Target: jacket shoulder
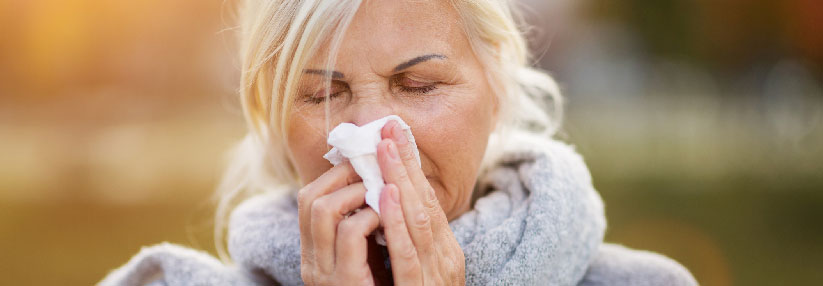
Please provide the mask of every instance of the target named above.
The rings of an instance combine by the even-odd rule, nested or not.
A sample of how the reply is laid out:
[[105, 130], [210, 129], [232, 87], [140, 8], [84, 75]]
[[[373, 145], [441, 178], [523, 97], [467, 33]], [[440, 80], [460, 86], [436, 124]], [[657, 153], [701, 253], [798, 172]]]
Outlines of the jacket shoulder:
[[126, 264], [112, 271], [101, 281], [96, 285], [103, 286], [142, 285], [182, 285], [186, 286], [207, 285], [253, 286], [258, 284], [253, 278], [238, 269], [224, 265], [218, 260], [204, 252], [168, 243], [162, 243], [157, 245], [142, 248], [140, 252], [129, 260]]
[[643, 286], [654, 286], [658, 285], [675, 286], [693, 286], [698, 284], [694, 277], [684, 266], [669, 258], [654, 252], [635, 250], [614, 244], [603, 244], [600, 248], [598, 254], [590, 265], [583, 279], [578, 285], [583, 286], [596, 286], [607, 285], [620, 286], [624, 285]]

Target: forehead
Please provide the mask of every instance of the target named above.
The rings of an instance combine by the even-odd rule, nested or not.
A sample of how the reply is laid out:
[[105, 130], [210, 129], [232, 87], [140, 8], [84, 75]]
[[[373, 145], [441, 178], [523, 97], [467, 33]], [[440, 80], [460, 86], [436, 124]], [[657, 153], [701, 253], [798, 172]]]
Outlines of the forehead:
[[449, 2], [445, 0], [366, 1], [360, 6], [341, 43], [337, 61], [339, 67], [368, 62], [372, 69], [383, 71], [403, 61], [425, 54], [438, 53], [454, 59], [461, 57], [470, 50], [459, 15]]

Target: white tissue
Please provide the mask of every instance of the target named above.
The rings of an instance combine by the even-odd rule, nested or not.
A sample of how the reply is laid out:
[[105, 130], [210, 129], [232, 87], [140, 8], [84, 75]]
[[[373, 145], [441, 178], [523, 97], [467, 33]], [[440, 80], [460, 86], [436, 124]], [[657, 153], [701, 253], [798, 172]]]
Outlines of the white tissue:
[[365, 197], [365, 202], [379, 214], [380, 210], [379, 203], [380, 193], [385, 185], [377, 159], [377, 145], [381, 140], [381, 130], [389, 120], [395, 120], [404, 132], [414, 151], [416, 159], [420, 164], [419, 152], [409, 126], [398, 115], [391, 115], [358, 127], [350, 123], [343, 123], [334, 128], [329, 134], [327, 143], [334, 147], [327, 153], [323, 157], [336, 166], [348, 159], [351, 163], [356, 173], [360, 176], [367, 191]]

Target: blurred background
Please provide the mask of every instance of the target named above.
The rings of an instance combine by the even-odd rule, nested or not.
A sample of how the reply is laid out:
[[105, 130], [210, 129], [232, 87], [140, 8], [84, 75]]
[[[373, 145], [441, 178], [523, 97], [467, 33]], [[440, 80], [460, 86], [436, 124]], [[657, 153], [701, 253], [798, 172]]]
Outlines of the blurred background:
[[[529, 32], [537, 66], [547, 69], [560, 81], [567, 99], [567, 117], [561, 138], [576, 145], [589, 164], [595, 184], [606, 202], [608, 221], [607, 241], [663, 253], [686, 265], [703, 285], [815, 285], [823, 281], [823, 116], [823, 2], [816, 0], [684, 0], [570, 1], [521, 0], [532, 28]], [[222, 169], [225, 152], [245, 131], [235, 94], [239, 73], [232, 49], [233, 36], [222, 0], [130, 1], [74, 0], [0, 0], [0, 267], [5, 285], [92, 285], [143, 247], [167, 240], [212, 252], [213, 190]]]

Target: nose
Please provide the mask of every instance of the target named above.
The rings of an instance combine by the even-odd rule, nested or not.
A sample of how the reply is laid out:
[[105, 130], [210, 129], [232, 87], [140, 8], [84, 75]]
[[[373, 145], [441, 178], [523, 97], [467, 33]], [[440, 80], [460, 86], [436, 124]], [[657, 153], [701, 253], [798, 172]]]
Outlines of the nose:
[[344, 115], [343, 121], [351, 123], [358, 126], [362, 126], [373, 121], [393, 114], [397, 114], [392, 102], [392, 95], [377, 88], [363, 88], [354, 92], [354, 98], [346, 108]]
[[352, 123], [358, 126], [362, 126], [376, 120], [393, 114], [397, 114], [392, 106], [384, 99], [380, 99], [378, 100], [371, 100], [365, 101], [365, 100], [352, 104], [349, 108], [345, 121]]

